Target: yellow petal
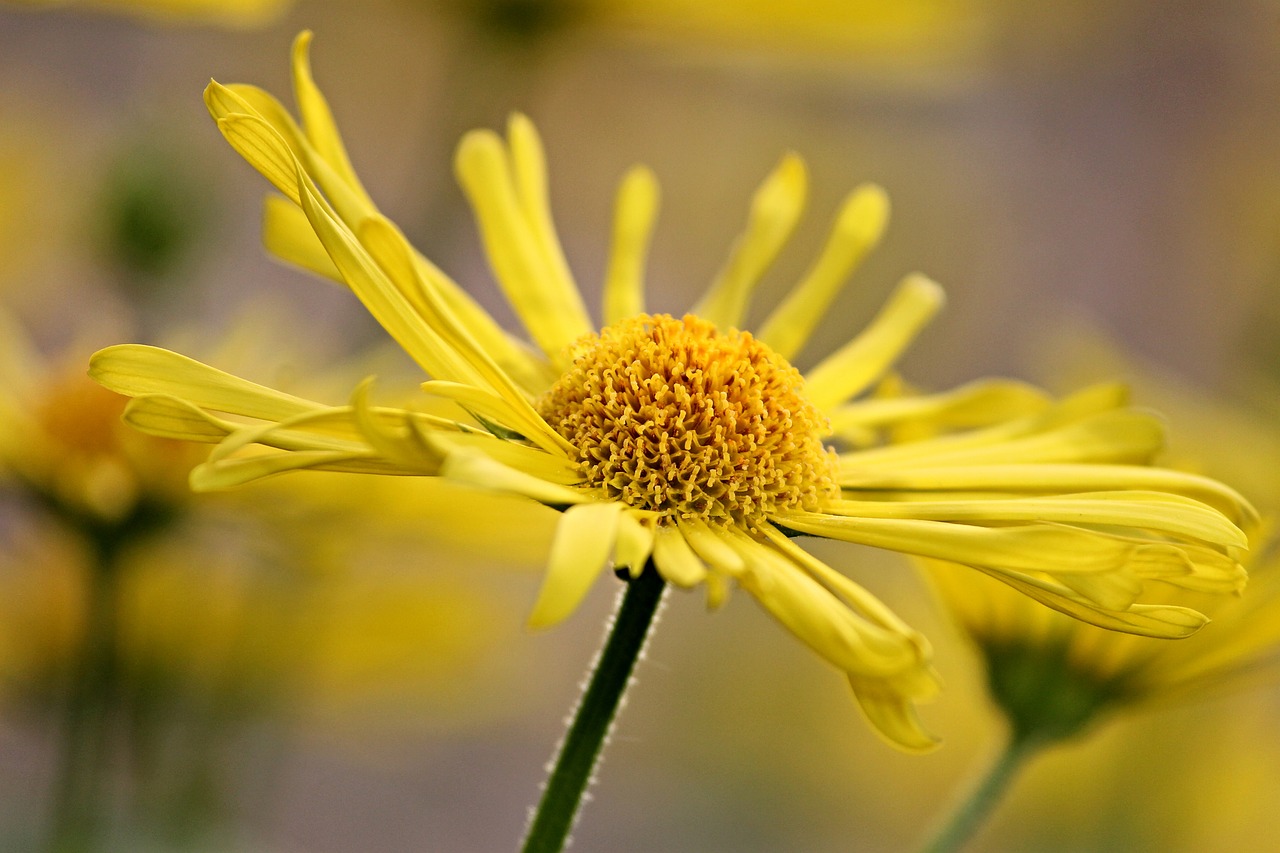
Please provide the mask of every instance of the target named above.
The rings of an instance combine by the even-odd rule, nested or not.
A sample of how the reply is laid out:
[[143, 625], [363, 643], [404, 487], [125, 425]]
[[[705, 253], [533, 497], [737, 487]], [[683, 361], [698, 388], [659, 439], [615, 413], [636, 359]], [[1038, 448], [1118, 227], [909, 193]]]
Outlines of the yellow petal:
[[569, 507], [564, 513], [557, 527], [550, 554], [547, 573], [528, 621], [529, 627], [535, 629], [548, 627], [561, 621], [577, 607], [612, 556], [619, 523], [624, 508], [624, 504], [592, 502]]
[[144, 345], [117, 345], [100, 351], [91, 358], [89, 374], [96, 381], [111, 390], [127, 396], [164, 395], [179, 398], [201, 408], [267, 420], [284, 420], [297, 415], [326, 408], [320, 404], [299, 398], [247, 381], [168, 350]]
[[312, 38], [311, 31], [303, 31], [295, 39], [292, 52], [293, 75], [295, 96], [302, 118], [307, 138], [318, 153], [347, 185], [370, 209], [373, 205], [352, 167], [327, 101], [313, 81], [309, 59], [309, 48]]
[[531, 441], [548, 452], [564, 457], [575, 451], [571, 445], [550, 429], [531, 409], [527, 412], [513, 408], [507, 400], [481, 388], [466, 384], [436, 380], [421, 384], [422, 390], [431, 395], [453, 400], [468, 410], [508, 428]]
[[682, 535], [698, 556], [719, 572], [731, 576], [736, 576], [746, 569], [742, 558], [718, 530], [695, 518], [679, 518], [678, 527]]
[[1025, 427], [1016, 424], [999, 426], [938, 438], [892, 445], [841, 455], [840, 480], [844, 486], [846, 472], [855, 480], [866, 469], [881, 466], [903, 467], [949, 465], [960, 466], [1059, 463], [1133, 463], [1148, 460], [1163, 446], [1165, 440], [1164, 425], [1150, 413], [1121, 409], [1092, 414], [1078, 420], [1041, 429], [1035, 418], [1024, 421]]
[[476, 450], [462, 449], [449, 451], [441, 467], [440, 474], [449, 479], [496, 491], [507, 492], [528, 497], [550, 506], [566, 506], [596, 502], [588, 493], [543, 480], [536, 476], [501, 463]]
[[373, 380], [369, 378], [362, 382], [352, 394], [352, 406], [354, 421], [364, 439], [378, 455], [407, 470], [418, 470], [425, 474], [433, 474], [439, 471], [442, 454], [426, 442], [421, 434], [412, 424], [410, 413], [405, 412], [399, 423], [388, 423], [386, 419], [376, 416], [369, 401]]
[[675, 585], [689, 589], [701, 582], [707, 575], [706, 567], [692, 549], [679, 528], [663, 524], [656, 529], [654, 542], [653, 559], [662, 577]]
[[893, 745], [910, 752], [919, 753], [929, 752], [938, 747], [940, 740], [925, 729], [915, 708], [914, 700], [921, 697], [910, 698], [891, 690], [886, 690], [879, 682], [849, 676], [849, 683], [862, 710], [876, 732]]
[[454, 381], [479, 382], [475, 370], [429, 326], [348, 229], [337, 220], [318, 196], [299, 165], [295, 175], [302, 198], [302, 207], [325, 248], [351, 289], [374, 317], [424, 371], [433, 376]]
[[[190, 479], [193, 490], [202, 492], [226, 489], [282, 473], [310, 468], [323, 468], [340, 470], [343, 465], [371, 458], [372, 454], [353, 453], [337, 451], [298, 451], [283, 453], [273, 453], [250, 457], [204, 463], [193, 469]], [[366, 470], [357, 465], [344, 470]]]
[[1105, 629], [1145, 636], [1169, 639], [1185, 638], [1193, 634], [1209, 621], [1206, 616], [1190, 608], [1180, 606], [1136, 604], [1123, 611], [1101, 611], [1085, 598], [1059, 583], [1047, 579], [1031, 577], [1024, 574], [979, 568], [981, 571], [1006, 583], [1028, 597], [1076, 619]]
[[342, 284], [346, 284], [302, 210], [288, 199], [274, 194], [264, 197], [262, 236], [264, 245], [268, 252], [280, 260]]
[[752, 292], [791, 234], [802, 213], [807, 192], [807, 172], [803, 159], [789, 152], [754, 194], [746, 228], [735, 244], [726, 263], [708, 292], [691, 312], [725, 330], [741, 325]]
[[885, 518], [905, 518], [982, 523], [1001, 523], [1011, 521], [1034, 521], [1081, 525], [1108, 525], [1140, 528], [1223, 546], [1248, 547], [1247, 537], [1225, 516], [1203, 503], [1179, 496], [1147, 491], [1118, 491], [1047, 497], [1022, 497], [998, 499], [973, 499], [942, 501], [831, 501], [822, 509], [832, 515]]
[[297, 173], [294, 163], [294, 157], [282, 136], [264, 120], [255, 116], [235, 114], [217, 120], [217, 126], [230, 145], [252, 166], [260, 172], [273, 186], [296, 204], [300, 203]]
[[575, 465], [561, 455], [549, 453], [541, 449], [496, 437], [487, 432], [472, 432], [466, 431], [442, 432], [437, 429], [431, 431], [429, 439], [424, 435], [424, 440], [448, 453], [456, 449], [465, 449], [483, 454], [509, 467], [514, 468], [543, 480], [560, 485], [577, 485], [583, 483], [583, 477]]
[[632, 512], [624, 512], [619, 521], [615, 555], [616, 566], [629, 568], [631, 577], [636, 578], [643, 571], [653, 552], [655, 535], [652, 527], [646, 524]]
[[1038, 388], [1018, 381], [993, 379], [975, 381], [941, 394], [866, 399], [837, 408], [830, 413], [832, 432], [840, 437], [865, 430], [891, 427], [902, 422], [920, 421], [930, 429], [947, 429], [984, 427], [1044, 411], [1050, 404], [1049, 397]]
[[811, 402], [820, 410], [829, 410], [863, 391], [889, 370], [923, 328], [944, 304], [944, 294], [940, 286], [923, 275], [915, 274], [906, 277], [871, 324], [846, 345], [822, 361], [806, 375], [806, 393]]
[[1021, 571], [1056, 572], [1105, 572], [1121, 568], [1135, 553], [1134, 543], [1089, 530], [1049, 524], [1023, 524], [1015, 526], [989, 527], [936, 521], [839, 517], [813, 513], [779, 515], [779, 522], [798, 532], [922, 556], [979, 566], [990, 566]]
[[914, 637], [873, 624], [854, 612], [797, 566], [776, 551], [742, 534], [731, 539], [749, 569], [739, 579], [740, 585], [754, 596], [765, 609], [800, 639], [844, 672], [862, 677], [882, 679], [894, 677], [926, 665], [924, 651]]
[[216, 418], [203, 410], [183, 400], [163, 395], [148, 395], [133, 399], [126, 407], [123, 416], [124, 421], [133, 427], [147, 434], [163, 438], [202, 442], [219, 442], [241, 425]]
[[1257, 523], [1258, 512], [1238, 493], [1218, 481], [1205, 477], [1167, 469], [1135, 465], [1081, 464], [996, 464], [909, 468], [863, 468], [852, 465], [842, 467], [840, 482], [844, 489], [953, 492], [957, 491], [1037, 493], [1086, 492], [1107, 489], [1138, 489], [1168, 492], [1200, 501], [1223, 513], [1235, 523]]
[[790, 361], [801, 349], [850, 274], [879, 242], [887, 224], [889, 212], [889, 198], [882, 188], [867, 184], [855, 188], [845, 199], [823, 250], [811, 269], [760, 327], [757, 337]]
[[508, 120], [508, 144], [512, 174], [516, 191], [525, 219], [536, 242], [545, 265], [554, 275], [562, 289], [577, 297], [577, 304], [581, 305], [579, 290], [574, 280], [556, 231], [551, 213], [545, 154], [541, 139], [533, 123], [523, 114], [513, 113]]
[[516, 188], [515, 180], [505, 147], [497, 135], [487, 131], [473, 131], [462, 138], [455, 160], [456, 173], [474, 211], [491, 267], [508, 300], [538, 345], [549, 358], [556, 359], [569, 344], [591, 330], [591, 323], [576, 287], [549, 262]]
[[609, 325], [644, 312], [644, 289], [645, 269], [649, 243], [657, 214], [659, 191], [656, 179], [647, 167], [638, 166], [629, 171], [620, 185], [615, 204], [612, 243], [605, 280], [603, 303], [604, 324]]

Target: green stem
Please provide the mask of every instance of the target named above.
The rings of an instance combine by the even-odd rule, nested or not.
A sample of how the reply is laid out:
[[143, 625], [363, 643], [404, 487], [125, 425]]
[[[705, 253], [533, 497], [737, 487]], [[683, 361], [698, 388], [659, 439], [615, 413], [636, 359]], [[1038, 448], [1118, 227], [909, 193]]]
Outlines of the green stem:
[[595, 766], [653, 622], [665, 587], [665, 583], [651, 564], [639, 577], [630, 581], [588, 685], [563, 743], [524, 841], [523, 853], [558, 853], [564, 848]]
[[921, 853], [953, 853], [960, 850], [990, 815], [1027, 759], [1037, 752], [1043, 741], [1020, 734], [1013, 734], [999, 756], [969, 795], [949, 817], [943, 827], [921, 851]]
[[103, 777], [107, 765], [115, 694], [116, 670], [115, 566], [113, 555], [102, 553], [89, 581], [87, 619], [64, 713], [60, 762], [53, 804], [52, 831], [48, 843], [49, 853], [79, 853], [95, 848], [101, 836], [104, 800]]

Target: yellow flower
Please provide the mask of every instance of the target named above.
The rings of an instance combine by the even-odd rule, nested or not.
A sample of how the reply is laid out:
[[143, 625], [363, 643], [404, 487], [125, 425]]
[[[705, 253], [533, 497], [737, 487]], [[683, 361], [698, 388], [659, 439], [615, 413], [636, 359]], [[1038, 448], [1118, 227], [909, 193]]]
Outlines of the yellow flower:
[[52, 8], [72, 6], [83, 7], [171, 23], [196, 22], [240, 28], [264, 26], [278, 19], [292, 4], [292, 0], [16, 0], [17, 4], [37, 8]]
[[121, 523], [135, 513], [160, 512], [187, 500], [186, 477], [198, 459], [184, 443], [140, 435], [119, 422], [127, 399], [91, 382], [83, 373], [83, 350], [59, 364], [50, 363], [36, 351], [20, 324], [0, 308], [0, 443], [0, 477], [16, 477], [24, 488], [60, 514], [92, 526]]
[[[619, 191], [603, 299], [604, 329], [596, 331], [561, 250], [550, 213], [544, 155], [535, 129], [523, 115], [512, 117], [507, 140], [485, 130], [464, 136], [455, 160], [495, 276], [532, 338], [533, 348], [508, 335], [469, 295], [411, 246], [369, 198], [353, 170], [326, 101], [311, 78], [306, 32], [294, 43], [293, 70], [301, 127], [272, 96], [253, 86], [210, 84], [205, 101], [227, 140], [284, 195], [266, 202], [265, 243], [280, 257], [346, 284], [432, 380], [421, 385], [425, 398], [455, 403], [452, 414], [374, 405], [366, 382], [345, 405], [326, 405], [273, 391], [166, 350], [125, 344], [96, 354], [90, 372], [107, 387], [133, 397], [126, 420], [154, 435], [219, 443], [191, 479], [197, 489], [216, 489], [303, 468], [442, 477], [532, 499], [563, 511], [530, 624], [547, 627], [571, 614], [601, 571], [612, 565], [636, 575], [651, 561], [663, 578], [682, 588], [704, 585], [710, 607], [721, 605], [735, 584], [847, 676], [864, 711], [880, 733], [909, 750], [932, 747], [914, 705], [937, 690], [928, 642], [865, 590], [798, 547], [794, 534], [821, 536], [973, 565], [1058, 608], [1113, 628], [1165, 636], [1185, 636], [1204, 622], [1192, 609], [1134, 604], [1153, 579], [1212, 592], [1236, 591], [1245, 579], [1237, 558], [1246, 542], [1234, 522], [1251, 511], [1233, 491], [1213, 481], [1142, 466], [1162, 441], [1152, 416], [1115, 406], [1112, 388], [1094, 389], [1056, 404], [1017, 382], [983, 382], [935, 396], [852, 401], [875, 387], [942, 302], [941, 288], [921, 275], [908, 275], [870, 326], [803, 376], [789, 365], [850, 272], [879, 239], [889, 212], [884, 191], [867, 185], [850, 193], [813, 268], [754, 334], [740, 330], [753, 288], [787, 240], [805, 206], [806, 170], [799, 157], [788, 154], [755, 194], [745, 230], [710, 289], [684, 318], [646, 312], [643, 295], [645, 255], [659, 199], [655, 179], [644, 167], [631, 170]], [[883, 429], [919, 422], [956, 428], [952, 434], [894, 446], [867, 446]], [[443, 512], [430, 522], [447, 526], [456, 520]], [[829, 440], [857, 448], [837, 454]]]

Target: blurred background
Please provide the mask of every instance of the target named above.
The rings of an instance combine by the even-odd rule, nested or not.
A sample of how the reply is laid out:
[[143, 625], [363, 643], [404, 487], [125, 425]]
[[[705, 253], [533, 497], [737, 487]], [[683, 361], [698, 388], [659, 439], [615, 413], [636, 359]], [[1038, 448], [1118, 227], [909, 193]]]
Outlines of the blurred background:
[[[787, 149], [810, 164], [811, 212], [762, 289], [756, 320], [808, 264], [843, 194], [863, 180], [883, 184], [894, 200], [891, 229], [798, 362], [802, 369], [862, 327], [900, 276], [918, 268], [945, 284], [950, 304], [902, 364], [913, 383], [939, 389], [990, 373], [1034, 380], [1057, 390], [1116, 375], [1134, 382], [1136, 400], [1169, 410], [1173, 451], [1231, 482], [1267, 511], [1280, 503], [1280, 4], [1070, 0], [1045, 9], [1007, 0], [728, 2], [673, 0], [307, 0], [0, 2], [0, 596], [0, 849], [49, 850], [50, 824], [68, 826], [54, 850], [485, 851], [513, 849], [617, 590], [604, 581], [569, 623], [539, 635], [521, 629], [536, 589], [554, 514], [519, 502], [476, 501], [475, 530], [431, 531], [432, 507], [475, 497], [428, 483], [307, 474], [215, 496], [187, 496], [182, 482], [199, 449], [151, 446], [118, 427], [119, 401], [102, 398], [81, 378], [89, 352], [125, 340], [168, 345], [259, 381], [336, 402], [370, 372], [388, 389], [413, 389], [414, 375], [348, 293], [268, 260], [257, 236], [265, 184], [225, 145], [199, 99], [206, 81], [255, 83], [289, 101], [289, 43], [300, 28], [314, 29], [313, 65], [366, 187], [423, 251], [508, 322], [450, 169], [460, 132], [526, 111], [544, 133], [559, 231], [590, 306], [598, 309], [613, 189], [631, 163], [652, 165], [664, 189], [648, 284], [653, 309], [678, 313], [703, 290], [742, 224], [751, 191]], [[899, 755], [868, 731], [840, 678], [742, 597], [708, 617], [698, 595], [672, 594], [575, 838], [584, 852], [908, 850], [995, 750], [1002, 732], [974, 656], [905, 560], [824, 541], [813, 551], [869, 587], [933, 640], [947, 692], [923, 714], [945, 745], [929, 757]], [[1279, 843], [1273, 806], [1280, 793], [1280, 680], [1115, 721], [1035, 761], [972, 850], [1263, 850]]]

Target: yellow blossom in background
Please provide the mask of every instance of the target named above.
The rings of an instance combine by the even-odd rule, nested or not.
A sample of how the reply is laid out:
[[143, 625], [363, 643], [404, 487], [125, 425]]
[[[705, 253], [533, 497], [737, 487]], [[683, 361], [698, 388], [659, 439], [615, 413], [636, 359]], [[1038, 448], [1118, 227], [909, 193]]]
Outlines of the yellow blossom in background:
[[19, 6], [36, 9], [79, 8], [122, 14], [167, 23], [200, 23], [239, 28], [260, 27], [274, 22], [293, 4], [293, 0], [7, 0]]
[[1196, 636], [1177, 643], [1099, 629], [1029, 603], [1003, 586], [983, 579], [977, 582], [960, 565], [927, 562], [928, 573], [945, 605], [984, 657], [992, 696], [1016, 728], [1025, 728], [1030, 736], [1051, 739], [1073, 735], [1101, 717], [1121, 709], [1161, 705], [1252, 683], [1274, 673], [1280, 658], [1280, 561], [1274, 552], [1257, 563], [1250, 563], [1250, 586], [1241, 597], [1210, 597], [1183, 592], [1175, 600], [1208, 613], [1212, 620]]
[[74, 350], [60, 365], [46, 362], [16, 320], [0, 308], [0, 424], [0, 477], [15, 476], [59, 513], [82, 517], [89, 523], [109, 525], [121, 522], [136, 511], [172, 507], [189, 499], [184, 484], [189, 470], [198, 460], [183, 443], [140, 436], [120, 422], [126, 399], [89, 381]]
[[[280, 257], [347, 285], [430, 378], [421, 389], [437, 408], [377, 405], [363, 382], [345, 406], [322, 404], [257, 385], [167, 350], [125, 344], [96, 354], [90, 372], [104, 386], [133, 397], [125, 418], [146, 433], [218, 444], [191, 478], [196, 489], [218, 489], [304, 468], [436, 477], [524, 497], [561, 511], [545, 578], [529, 621], [535, 627], [551, 626], [573, 611], [601, 572], [611, 565], [637, 576], [651, 562], [663, 578], [681, 588], [704, 587], [710, 607], [720, 606], [736, 585], [846, 676], [869, 719], [884, 736], [908, 750], [932, 747], [914, 706], [937, 690], [928, 643], [869, 593], [798, 546], [794, 534], [819, 536], [969, 564], [1060, 610], [1110, 628], [1164, 637], [1186, 637], [1204, 623], [1197, 610], [1145, 600], [1169, 584], [1215, 595], [1243, 585], [1241, 522], [1252, 512], [1242, 498], [1216, 481], [1145, 466], [1164, 439], [1156, 418], [1117, 404], [1114, 389], [1100, 386], [1057, 402], [1017, 382], [980, 382], [941, 395], [888, 399], [868, 396], [943, 302], [940, 287], [920, 274], [907, 275], [878, 316], [851, 341], [803, 375], [790, 365], [851, 271], [880, 238], [889, 210], [883, 190], [867, 185], [850, 192], [812, 269], [753, 334], [740, 330], [754, 288], [802, 216], [808, 179], [803, 161], [789, 153], [754, 195], [746, 227], [709, 290], [683, 318], [648, 312], [644, 298], [645, 255], [658, 204], [657, 180], [642, 166], [627, 174], [619, 190], [603, 298], [603, 329], [593, 323], [565, 260], [550, 214], [546, 169], [539, 136], [524, 116], [513, 117], [506, 140], [487, 130], [468, 133], [459, 146], [455, 169], [473, 208], [495, 278], [530, 334], [532, 346], [508, 335], [466, 292], [417, 252], [378, 210], [355, 175], [328, 106], [312, 79], [306, 33], [295, 44], [293, 70], [301, 127], [272, 96], [253, 86], [210, 84], [205, 101], [227, 140], [284, 195], [266, 202], [265, 243]], [[947, 431], [938, 437], [885, 446], [877, 436], [917, 423]], [[444, 510], [423, 523], [448, 527], [466, 516]]]

